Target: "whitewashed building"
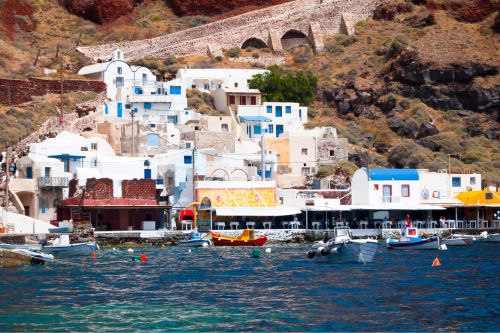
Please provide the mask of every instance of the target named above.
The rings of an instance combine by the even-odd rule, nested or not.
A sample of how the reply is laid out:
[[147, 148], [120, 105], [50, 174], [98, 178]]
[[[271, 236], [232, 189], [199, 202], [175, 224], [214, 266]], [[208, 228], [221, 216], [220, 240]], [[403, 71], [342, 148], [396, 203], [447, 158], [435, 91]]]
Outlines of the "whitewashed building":
[[258, 74], [264, 74], [270, 71], [266, 70], [254, 69], [237, 69], [227, 68], [205, 69], [199, 69], [183, 68], [178, 70], [176, 77], [181, 80], [184, 86], [188, 89], [196, 89], [203, 92], [210, 93], [225, 86], [227, 87], [239, 89], [248, 89], [248, 81]]

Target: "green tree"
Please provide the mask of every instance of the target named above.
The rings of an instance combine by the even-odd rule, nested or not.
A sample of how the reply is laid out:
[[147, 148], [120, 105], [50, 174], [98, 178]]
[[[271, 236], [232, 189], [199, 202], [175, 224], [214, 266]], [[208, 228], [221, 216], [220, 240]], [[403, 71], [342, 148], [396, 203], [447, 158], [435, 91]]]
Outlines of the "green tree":
[[268, 73], [255, 75], [249, 82], [250, 88], [259, 90], [263, 95], [263, 100], [271, 102], [296, 102], [302, 105], [308, 105], [313, 102], [316, 90], [316, 86], [318, 81], [317, 77], [310, 71], [295, 71], [297, 72], [286, 71], [278, 66], [271, 66]]

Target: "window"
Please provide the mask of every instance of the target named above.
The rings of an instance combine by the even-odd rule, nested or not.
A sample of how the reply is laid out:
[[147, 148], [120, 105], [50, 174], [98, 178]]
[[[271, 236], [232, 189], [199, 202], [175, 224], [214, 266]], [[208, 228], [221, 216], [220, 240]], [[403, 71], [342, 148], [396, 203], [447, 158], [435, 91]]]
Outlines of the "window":
[[282, 117], [282, 106], [276, 106], [275, 112], [275, 116], [278, 117]]
[[268, 113], [272, 113], [272, 106], [271, 105], [267, 105], [266, 108], [266, 112]]
[[109, 115], [109, 109], [107, 104], [104, 104], [104, 115]]
[[91, 150], [97, 150], [97, 143], [91, 143]]
[[124, 78], [122, 77], [117, 77], [116, 80], [116, 88], [119, 88], [124, 87]]
[[125, 109], [131, 109], [131, 104], [125, 104]]
[[303, 155], [307, 155], [308, 153], [308, 149], [306, 148], [302, 148], [301, 151], [302, 156]]
[[302, 119], [302, 109], [299, 109], [299, 119]]
[[238, 88], [238, 82], [235, 82], [234, 85], [235, 88]]
[[485, 193], [485, 199], [488, 200], [492, 200], [493, 198], [493, 194], [492, 192], [489, 192]]
[[221, 131], [224, 132], [228, 132], [228, 124], [221, 124]]
[[256, 135], [260, 135], [261, 133], [261, 125], [259, 124], [255, 124], [253, 127], [254, 134]]
[[191, 89], [196, 89], [196, 85], [194, 84], [192, 84], [191, 87]]
[[240, 96], [240, 105], [246, 105], [246, 96]]
[[268, 127], [268, 133], [274, 133], [274, 126], [271, 124], [269, 124]]
[[392, 186], [390, 185], [383, 185], [382, 191], [383, 197], [383, 202], [386, 203], [391, 203], [392, 201]]
[[250, 99], [250, 103], [251, 105], [255, 105], [257, 104], [256, 97], [257, 96], [251, 96]]
[[158, 134], [150, 133], [148, 134], [147, 135], [147, 146], [150, 147], [159, 147], [160, 143], [160, 137]]
[[142, 81], [143, 85], [146, 85], [147, 81], [147, 75], [148, 74], [144, 73], [142, 75]]
[[285, 108], [285, 112], [288, 114], [291, 114], [291, 106], [286, 106]]
[[160, 118], [160, 122], [165, 122], [166, 120], [166, 116], [164, 115], [160, 115], [159, 120]]
[[452, 177], [452, 187], [461, 187], [461, 178], [459, 177]]
[[144, 102], [144, 109], [150, 110], [152, 109], [152, 105], [151, 102]]
[[308, 167], [303, 167], [301, 171], [302, 175], [309, 175], [311, 172], [310, 168]]
[[186, 149], [190, 149], [192, 147], [192, 143], [190, 142], [185, 142], [185, 147]]
[[234, 95], [230, 95], [229, 98], [229, 104], [231, 105], [235, 105], [236, 101], [235, 103], [235, 99], [236, 99]]
[[410, 197], [410, 185], [406, 184], [402, 185], [401, 186], [401, 196], [404, 197]]
[[154, 124], [149, 124], [149, 128], [155, 129], [154, 128], [157, 126]]
[[26, 178], [28, 179], [32, 179], [33, 177], [33, 171], [32, 167], [27, 167], [26, 172]]
[[117, 72], [118, 74], [122, 74], [122, 67], [117, 67]]
[[205, 91], [206, 90], [210, 90], [210, 87], [208, 83], [205, 83], [204, 86]]
[[476, 177], [470, 177], [470, 185], [475, 185], [476, 183]]
[[170, 86], [170, 90], [169, 90], [171, 95], [181, 95], [181, 87], [179, 86]]
[[44, 172], [44, 176], [46, 177], [50, 177], [51, 169], [50, 167], [45, 167]]
[[329, 149], [329, 156], [331, 157], [335, 157], [335, 150], [331, 149], [330, 151]]
[[184, 156], [184, 164], [192, 164], [192, 156]]

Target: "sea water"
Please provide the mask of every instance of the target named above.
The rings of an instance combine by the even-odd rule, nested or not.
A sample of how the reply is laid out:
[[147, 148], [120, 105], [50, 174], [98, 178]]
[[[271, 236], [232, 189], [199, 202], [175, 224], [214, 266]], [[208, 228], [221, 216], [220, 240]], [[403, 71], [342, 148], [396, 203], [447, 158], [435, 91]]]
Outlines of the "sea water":
[[[0, 269], [0, 331], [49, 331], [53, 332], [80, 331], [148, 332], [161, 331], [498, 331], [500, 327], [500, 302], [499, 275], [500, 244], [475, 243], [472, 247], [449, 247], [449, 251], [388, 251], [382, 245], [373, 263], [366, 264], [324, 264], [311, 261], [305, 256], [310, 245], [273, 245], [271, 254], [262, 250], [260, 258], [252, 258], [252, 248], [197, 248], [189, 252], [187, 248], [171, 247], [138, 248], [132, 255], [124, 249], [98, 251], [97, 258], [83, 257], [59, 261], [42, 266], [28, 266]], [[147, 262], [132, 261], [133, 255], [147, 254]], [[431, 267], [434, 257], [440, 258], [441, 266]]]

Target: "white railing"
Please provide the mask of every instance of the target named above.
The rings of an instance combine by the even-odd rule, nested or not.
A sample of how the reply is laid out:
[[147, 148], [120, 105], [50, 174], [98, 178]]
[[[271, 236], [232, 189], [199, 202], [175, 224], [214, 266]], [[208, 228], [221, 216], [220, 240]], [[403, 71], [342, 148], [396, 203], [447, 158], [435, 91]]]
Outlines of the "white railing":
[[398, 196], [383, 196], [382, 198], [382, 202], [385, 203], [399, 203], [400, 201], [400, 197]]
[[39, 177], [38, 180], [38, 186], [41, 187], [68, 187], [69, 183], [69, 178], [63, 177]]

